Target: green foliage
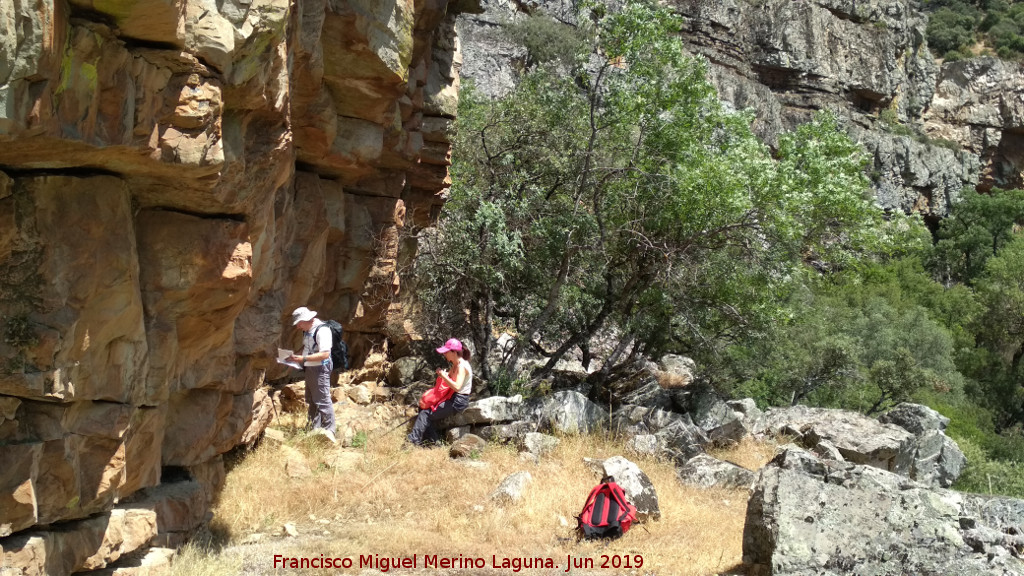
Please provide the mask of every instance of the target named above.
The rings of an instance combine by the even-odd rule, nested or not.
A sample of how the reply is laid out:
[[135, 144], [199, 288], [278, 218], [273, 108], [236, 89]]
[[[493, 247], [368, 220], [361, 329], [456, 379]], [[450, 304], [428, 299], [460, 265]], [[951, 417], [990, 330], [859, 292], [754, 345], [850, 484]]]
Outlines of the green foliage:
[[975, 291], [983, 311], [972, 325], [976, 346], [962, 354], [959, 359], [962, 371], [973, 379], [979, 403], [993, 411], [998, 428], [1008, 428], [1024, 422], [1024, 346], [1024, 237], [1015, 236], [998, 254], [987, 261], [984, 272], [975, 280]]
[[1020, 461], [994, 459], [990, 458], [986, 451], [969, 439], [958, 439], [957, 443], [967, 458], [968, 465], [956, 483], [953, 488], [960, 491], [984, 494], [999, 494], [1019, 498], [1024, 497], [1024, 464]]
[[926, 34], [929, 46], [935, 54], [944, 54], [944, 60], [951, 61], [962, 59], [970, 55], [972, 46], [979, 42], [994, 50], [1000, 58], [1018, 60], [1024, 57], [1024, 3], [1001, 0], [926, 0], [923, 7], [930, 12]]
[[589, 41], [588, 34], [592, 31], [585, 26], [574, 26], [560, 22], [542, 13], [528, 15], [505, 25], [509, 38], [517, 44], [525, 47], [528, 55], [528, 64], [533, 65], [555, 62], [565, 66], [571, 66], [577, 63], [576, 60], [583, 51], [584, 44]]
[[761, 337], [733, 347], [731, 360], [738, 373], [733, 379], [746, 382], [738, 388], [745, 393], [760, 392], [760, 402], [768, 404], [793, 404], [802, 402], [857, 410], [872, 414], [909, 399], [922, 389], [951, 391], [963, 389], [963, 379], [953, 362], [956, 340], [954, 332], [940, 323], [937, 312], [924, 307], [933, 303], [914, 290], [925, 284], [932, 293], [930, 298], [946, 305], [941, 286], [928, 279], [922, 268], [903, 261], [843, 275], [830, 282], [820, 282], [807, 293], [791, 302], [791, 318], [768, 331]]
[[975, 16], [969, 12], [955, 11], [947, 7], [944, 7], [930, 15], [926, 34], [929, 46], [935, 52], [942, 54], [958, 50], [972, 44], [974, 40], [974, 32], [977, 24]]
[[989, 258], [998, 254], [1001, 249], [1013, 236], [1014, 225], [1024, 223], [1024, 191], [994, 189], [987, 195], [968, 189], [963, 192], [962, 200], [953, 206], [951, 215], [942, 222], [931, 263], [934, 274], [947, 282], [971, 282], [982, 273]]
[[[855, 266], [863, 258], [891, 251], [910, 226], [895, 215], [887, 222], [874, 203], [864, 171], [867, 156], [827, 113], [781, 138], [775, 159], [751, 131], [751, 115], [725, 112], [706, 76], [706, 62], [686, 54], [676, 33], [681, 23], [670, 11], [648, 2], [631, 2], [612, 14], [597, 9], [578, 20], [596, 23], [577, 57], [530, 69], [510, 96], [491, 102], [468, 90], [460, 100], [459, 129], [453, 155], [453, 186], [435, 237], [426, 243], [417, 267], [427, 319], [435, 325], [461, 326], [471, 333], [479, 355], [486, 352], [497, 329], [509, 329], [519, 335], [504, 364], [509, 370], [526, 348], [543, 347], [550, 360], [541, 372], [549, 370], [570, 348], [589, 345], [596, 335], [613, 331], [622, 344], [602, 357], [608, 367], [634, 351], [658, 352], [691, 345], [714, 357], [735, 334], [772, 322], [781, 312], [779, 302], [803, 279], [807, 263], [826, 270]], [[569, 75], [561, 68], [568, 60], [579, 64]]]
[[355, 432], [352, 439], [352, 447], [357, 449], [366, 447], [368, 442], [368, 435], [364, 430], [360, 430]]
[[494, 395], [499, 396], [513, 396], [518, 394], [526, 396], [530, 396], [529, 383], [528, 375], [518, 374], [507, 370], [501, 369], [492, 374], [487, 383], [489, 391]]

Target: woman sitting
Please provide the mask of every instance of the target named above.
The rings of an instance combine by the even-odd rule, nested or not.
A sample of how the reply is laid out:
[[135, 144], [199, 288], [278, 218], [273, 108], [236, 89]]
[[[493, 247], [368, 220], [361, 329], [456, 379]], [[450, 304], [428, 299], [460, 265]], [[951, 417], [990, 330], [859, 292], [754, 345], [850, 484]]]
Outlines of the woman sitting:
[[472, 369], [469, 361], [472, 353], [457, 339], [453, 338], [436, 350], [449, 361], [449, 369], [445, 371], [441, 369], [436, 370], [438, 379], [436, 387], [423, 396], [426, 401], [428, 396], [446, 398], [438, 403], [431, 402], [426, 405], [421, 400], [421, 409], [414, 424], [412, 431], [406, 438], [410, 443], [420, 446], [429, 443], [437, 442], [440, 438], [436, 424], [455, 413], [463, 411], [468, 407], [470, 394], [472, 389]]

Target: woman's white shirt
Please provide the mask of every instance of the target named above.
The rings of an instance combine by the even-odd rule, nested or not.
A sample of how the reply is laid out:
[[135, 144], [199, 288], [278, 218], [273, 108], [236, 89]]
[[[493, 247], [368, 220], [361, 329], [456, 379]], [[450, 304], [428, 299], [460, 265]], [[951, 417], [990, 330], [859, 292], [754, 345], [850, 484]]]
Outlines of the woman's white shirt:
[[[459, 358], [459, 365], [460, 369], [464, 369], [466, 372], [466, 378], [461, 390], [456, 390], [456, 393], [463, 394], [470, 394], [472, 390], [472, 385], [473, 375], [472, 368], [469, 362], [463, 358]], [[456, 375], [457, 380], [458, 375]]]

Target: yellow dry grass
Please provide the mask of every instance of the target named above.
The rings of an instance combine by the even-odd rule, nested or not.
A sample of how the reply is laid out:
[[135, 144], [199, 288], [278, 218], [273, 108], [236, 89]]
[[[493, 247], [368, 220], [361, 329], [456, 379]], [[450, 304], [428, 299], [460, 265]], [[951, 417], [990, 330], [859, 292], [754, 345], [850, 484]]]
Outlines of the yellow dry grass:
[[[236, 544], [256, 533], [266, 534], [259, 545], [246, 552], [245, 573], [276, 574], [334, 574], [333, 570], [274, 569], [273, 557], [350, 558], [356, 574], [360, 557], [417, 557], [417, 566], [423, 569], [424, 556], [482, 558], [488, 570], [462, 567], [442, 574], [566, 574], [567, 556], [593, 562], [593, 570], [570, 569], [575, 574], [636, 574], [707, 575], [739, 569], [747, 493], [740, 490], [703, 490], [680, 485], [671, 462], [627, 454], [650, 478], [658, 493], [662, 519], [636, 526], [622, 538], [611, 542], [579, 542], [574, 538], [575, 518], [591, 488], [599, 481], [599, 475], [584, 464], [583, 457], [604, 458], [622, 453], [622, 441], [598, 436], [561, 438], [560, 445], [537, 464], [522, 461], [512, 447], [493, 444], [468, 463], [449, 459], [446, 448], [403, 450], [402, 429], [381, 437], [371, 437], [363, 449], [328, 449], [296, 436], [287, 442], [304, 454], [313, 474], [306, 478], [288, 478], [281, 448], [265, 446], [256, 450], [230, 472], [213, 521]], [[533, 480], [523, 501], [502, 506], [489, 501], [489, 495], [508, 474], [528, 470]], [[774, 449], [748, 440], [715, 455], [752, 469], [770, 459]], [[557, 569], [535, 570], [493, 569], [507, 558], [551, 558]], [[279, 536], [284, 523], [293, 523], [300, 534], [297, 538]], [[329, 464], [346, 451], [342, 464]], [[366, 573], [381, 573], [379, 564]], [[176, 570], [179, 575], [203, 574]]]
[[750, 470], [758, 470], [766, 464], [775, 456], [777, 444], [773, 442], [761, 442], [754, 440], [751, 436], [746, 436], [737, 444], [728, 448], [709, 450], [709, 454], [721, 460], [728, 461]]

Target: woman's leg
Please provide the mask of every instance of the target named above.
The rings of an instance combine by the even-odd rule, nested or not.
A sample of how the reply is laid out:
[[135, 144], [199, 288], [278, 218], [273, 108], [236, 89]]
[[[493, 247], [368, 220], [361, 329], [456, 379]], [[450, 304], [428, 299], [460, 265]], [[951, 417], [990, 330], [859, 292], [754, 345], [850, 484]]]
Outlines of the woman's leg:
[[438, 429], [438, 424], [442, 421], [455, 413], [464, 411], [468, 407], [469, 401], [469, 395], [457, 394], [438, 405], [436, 409], [430, 414], [426, 432], [425, 439], [440, 440], [440, 435]]
[[425, 433], [429, 426], [430, 410], [420, 410], [415, 421], [412, 431], [407, 437], [408, 441], [413, 444], [419, 445], [423, 442]]

